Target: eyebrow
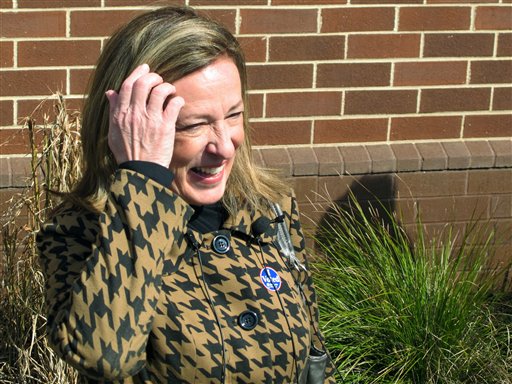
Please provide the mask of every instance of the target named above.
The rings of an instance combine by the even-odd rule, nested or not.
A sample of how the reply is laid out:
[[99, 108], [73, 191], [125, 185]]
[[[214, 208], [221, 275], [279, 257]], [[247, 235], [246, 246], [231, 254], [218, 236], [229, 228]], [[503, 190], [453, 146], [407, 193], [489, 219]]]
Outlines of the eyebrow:
[[240, 99], [239, 101], [228, 110], [228, 114], [244, 106], [245, 108], [243, 99]]
[[[187, 126], [200, 124], [204, 122], [209, 122], [210, 120], [210, 116], [208, 115], [201, 114], [195, 115], [186, 116], [186, 118], [181, 120], [178, 116], [177, 123], [185, 121], [184, 125]], [[235, 111], [241, 108], [245, 109], [245, 107], [243, 99], [241, 99], [233, 105], [229, 109], [224, 117], [226, 117], [233, 113]], [[192, 121], [192, 123], [187, 123], [187, 121]]]

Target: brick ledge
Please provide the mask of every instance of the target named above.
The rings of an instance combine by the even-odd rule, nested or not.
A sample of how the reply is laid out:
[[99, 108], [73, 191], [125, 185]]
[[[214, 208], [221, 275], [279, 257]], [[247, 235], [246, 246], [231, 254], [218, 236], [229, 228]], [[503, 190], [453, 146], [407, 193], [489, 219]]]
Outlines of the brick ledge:
[[[353, 175], [402, 172], [429, 171], [512, 167], [512, 139], [500, 139], [498, 140], [456, 141], [417, 143], [346, 145], [293, 147], [276, 148], [272, 146], [253, 149], [253, 153], [257, 163], [263, 166], [280, 170], [284, 176], [308, 176]], [[9, 188], [24, 187], [26, 184], [29, 166], [29, 156], [0, 158], [0, 188]]]
[[512, 139], [497, 140], [457, 141], [417, 143], [348, 145], [343, 145], [276, 148], [271, 146], [254, 149], [253, 153], [258, 164], [266, 167], [278, 169], [283, 172], [284, 176], [319, 176], [348, 174], [352, 175], [397, 172], [473, 169], [512, 167]]

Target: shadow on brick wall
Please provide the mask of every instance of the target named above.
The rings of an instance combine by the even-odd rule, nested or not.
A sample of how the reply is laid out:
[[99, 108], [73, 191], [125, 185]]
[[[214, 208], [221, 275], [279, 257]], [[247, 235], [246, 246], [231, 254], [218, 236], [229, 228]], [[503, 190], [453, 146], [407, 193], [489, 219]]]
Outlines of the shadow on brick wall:
[[[347, 192], [339, 196], [333, 196], [330, 193], [330, 205], [327, 206], [324, 213], [320, 218], [314, 237], [318, 241], [323, 241], [330, 234], [322, 229], [329, 228], [336, 221], [337, 215], [337, 210], [349, 211], [360, 223], [365, 215], [366, 219], [373, 220], [377, 219], [388, 228], [392, 229], [390, 215], [395, 212], [396, 205], [395, 194], [396, 190], [395, 185], [395, 176], [391, 174], [384, 174], [382, 175], [370, 175], [359, 178], [352, 178], [350, 183], [347, 187]], [[340, 182], [347, 182], [345, 181], [340, 178]]]

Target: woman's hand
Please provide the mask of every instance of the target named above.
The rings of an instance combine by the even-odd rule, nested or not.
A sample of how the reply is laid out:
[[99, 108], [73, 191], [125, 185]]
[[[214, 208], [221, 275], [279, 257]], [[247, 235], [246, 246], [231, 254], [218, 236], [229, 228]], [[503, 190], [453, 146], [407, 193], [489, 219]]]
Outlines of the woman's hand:
[[112, 90], [106, 92], [110, 107], [110, 121], [108, 137], [108, 144], [118, 164], [131, 160], [140, 160], [152, 162], [168, 167], [172, 159], [175, 135], [175, 124], [180, 110], [184, 103], [183, 98], [177, 96], [171, 97], [175, 92], [175, 86], [165, 82], [158, 74], [150, 72], [148, 64], [143, 64], [135, 69], [123, 83], [119, 93]]

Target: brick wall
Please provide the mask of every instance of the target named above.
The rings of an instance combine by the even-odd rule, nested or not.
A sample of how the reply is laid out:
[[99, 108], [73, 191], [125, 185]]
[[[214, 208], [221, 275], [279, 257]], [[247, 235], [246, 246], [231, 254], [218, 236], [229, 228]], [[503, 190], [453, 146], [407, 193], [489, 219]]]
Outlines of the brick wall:
[[[323, 222], [329, 209], [326, 198], [340, 204], [349, 202], [349, 188], [360, 202], [384, 203], [386, 207], [397, 214], [409, 234], [415, 236], [418, 216], [425, 227], [427, 238], [439, 237], [451, 226], [460, 239], [463, 233], [478, 222], [487, 229], [495, 232], [494, 253], [487, 263], [489, 267], [509, 267], [512, 260], [512, 143], [511, 139], [487, 140], [457, 141], [357, 145], [347, 146], [341, 144], [318, 147], [261, 148], [254, 151], [255, 157], [260, 164], [277, 168], [292, 181], [303, 216], [302, 223], [310, 239], [314, 235], [318, 224]], [[512, 291], [512, 268], [506, 275], [502, 275], [497, 282], [499, 287]]]
[[[370, 181], [372, 185], [388, 179], [396, 206], [410, 207], [412, 201], [427, 207], [429, 223], [439, 225], [447, 221], [467, 224], [467, 214], [456, 215], [475, 203], [485, 207], [485, 215], [497, 227], [512, 229], [512, 4], [510, 0], [455, 1], [443, 0], [179, 0], [172, 3], [196, 6], [227, 25], [239, 38], [246, 52], [251, 90], [251, 113], [256, 155], [261, 163], [277, 167], [293, 178], [303, 209], [309, 211], [306, 195], [310, 200], [327, 185], [336, 199], [342, 199], [346, 187], [357, 180]], [[2, 196], [24, 183], [27, 146], [25, 135], [21, 128], [23, 118], [31, 114], [41, 101], [58, 90], [64, 94], [71, 109], [79, 109], [88, 77], [105, 40], [116, 27], [157, 2], [142, 0], [0, 0], [0, 187]], [[33, 115], [41, 122], [44, 114], [51, 114], [51, 105], [47, 104]], [[502, 257], [512, 254], [510, 240], [500, 250]]]

